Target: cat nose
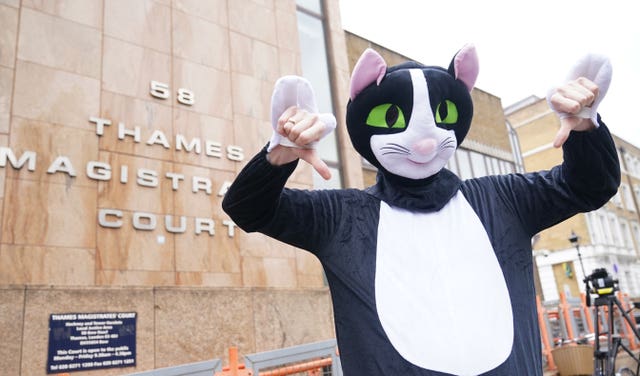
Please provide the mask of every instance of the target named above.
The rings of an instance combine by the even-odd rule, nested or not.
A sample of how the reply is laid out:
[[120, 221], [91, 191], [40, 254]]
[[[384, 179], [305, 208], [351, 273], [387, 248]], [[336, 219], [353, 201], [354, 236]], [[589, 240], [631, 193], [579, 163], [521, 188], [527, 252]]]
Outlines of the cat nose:
[[432, 153], [436, 148], [437, 143], [435, 139], [431, 138], [425, 138], [413, 144], [413, 151], [421, 155], [427, 155]]

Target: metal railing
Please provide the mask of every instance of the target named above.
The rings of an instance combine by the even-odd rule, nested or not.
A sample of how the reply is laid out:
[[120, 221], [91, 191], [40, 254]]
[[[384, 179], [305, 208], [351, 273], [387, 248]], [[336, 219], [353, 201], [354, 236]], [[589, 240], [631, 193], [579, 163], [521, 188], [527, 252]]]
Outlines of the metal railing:
[[[244, 355], [244, 368], [253, 371], [253, 376], [266, 375], [292, 375], [301, 372], [314, 369], [324, 369], [323, 375], [342, 376], [342, 369], [335, 339], [328, 340], [259, 353]], [[211, 376], [217, 374], [226, 374], [223, 370], [222, 361], [218, 359], [214, 360], [192, 363], [129, 374], [129, 376]], [[235, 353], [237, 359], [237, 349]], [[330, 373], [325, 372], [330, 369]]]
[[222, 370], [222, 361], [219, 359], [186, 364], [182, 365], [145, 371], [131, 374], [128, 376], [212, 376], [214, 373]]
[[254, 376], [259, 376], [261, 371], [265, 371], [271, 369], [285, 367], [286, 365], [304, 362], [312, 362], [321, 359], [331, 358], [331, 376], [342, 376], [342, 370], [337, 349], [336, 341], [333, 339], [324, 341], [297, 346], [259, 353], [246, 355], [244, 357], [246, 368], [254, 370]]

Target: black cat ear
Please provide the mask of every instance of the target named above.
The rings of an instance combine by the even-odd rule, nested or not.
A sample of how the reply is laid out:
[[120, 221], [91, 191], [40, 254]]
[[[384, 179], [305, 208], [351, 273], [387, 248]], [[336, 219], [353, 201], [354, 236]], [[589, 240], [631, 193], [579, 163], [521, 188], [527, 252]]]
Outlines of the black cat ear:
[[466, 44], [454, 57], [449, 66], [448, 71], [453, 77], [462, 81], [466, 86], [469, 92], [473, 89], [479, 72], [479, 64], [475, 46], [471, 44]]

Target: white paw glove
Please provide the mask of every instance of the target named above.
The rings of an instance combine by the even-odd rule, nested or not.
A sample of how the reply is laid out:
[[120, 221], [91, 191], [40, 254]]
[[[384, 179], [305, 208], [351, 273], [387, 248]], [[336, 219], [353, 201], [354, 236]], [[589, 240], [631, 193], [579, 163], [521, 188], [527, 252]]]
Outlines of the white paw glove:
[[[306, 111], [311, 114], [317, 114], [320, 121], [322, 121], [327, 127], [321, 138], [323, 138], [332, 132], [336, 126], [336, 120], [333, 114], [327, 113], [318, 113], [318, 110], [313, 89], [309, 81], [302, 77], [296, 76], [283, 76], [275, 84], [271, 101], [271, 118], [273, 133], [267, 151], [270, 152], [275, 146], [280, 145], [291, 147], [303, 147], [290, 141], [290, 140], [276, 132], [278, 119], [284, 113], [287, 108], [294, 106]], [[304, 146], [306, 148], [314, 148], [315, 142]]]
[[607, 93], [612, 77], [612, 67], [610, 61], [606, 56], [595, 54], [588, 54], [577, 62], [566, 77], [567, 81], [571, 81], [583, 77], [595, 83], [598, 87], [598, 93], [594, 101], [589, 107], [585, 107], [579, 112], [575, 114], [570, 114], [559, 111], [554, 107], [551, 101], [551, 96], [554, 92], [550, 91], [547, 96], [547, 101], [550, 107], [559, 115], [561, 119], [573, 116], [587, 119], [591, 119], [592, 123], [597, 127], [598, 126], [597, 117], [597, 110], [600, 103]]

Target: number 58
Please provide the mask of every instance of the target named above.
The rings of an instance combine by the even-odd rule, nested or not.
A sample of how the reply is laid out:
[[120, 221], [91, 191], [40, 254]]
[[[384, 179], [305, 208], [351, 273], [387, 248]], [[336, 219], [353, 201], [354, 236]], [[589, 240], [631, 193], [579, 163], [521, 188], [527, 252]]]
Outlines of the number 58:
[[[161, 99], [168, 99], [170, 96], [170, 90], [167, 84], [156, 81], [151, 81], [150, 86], [150, 94], [154, 97]], [[195, 103], [195, 97], [194, 93], [190, 90], [183, 88], [179, 88], [177, 94], [177, 101], [182, 104], [190, 106]]]

